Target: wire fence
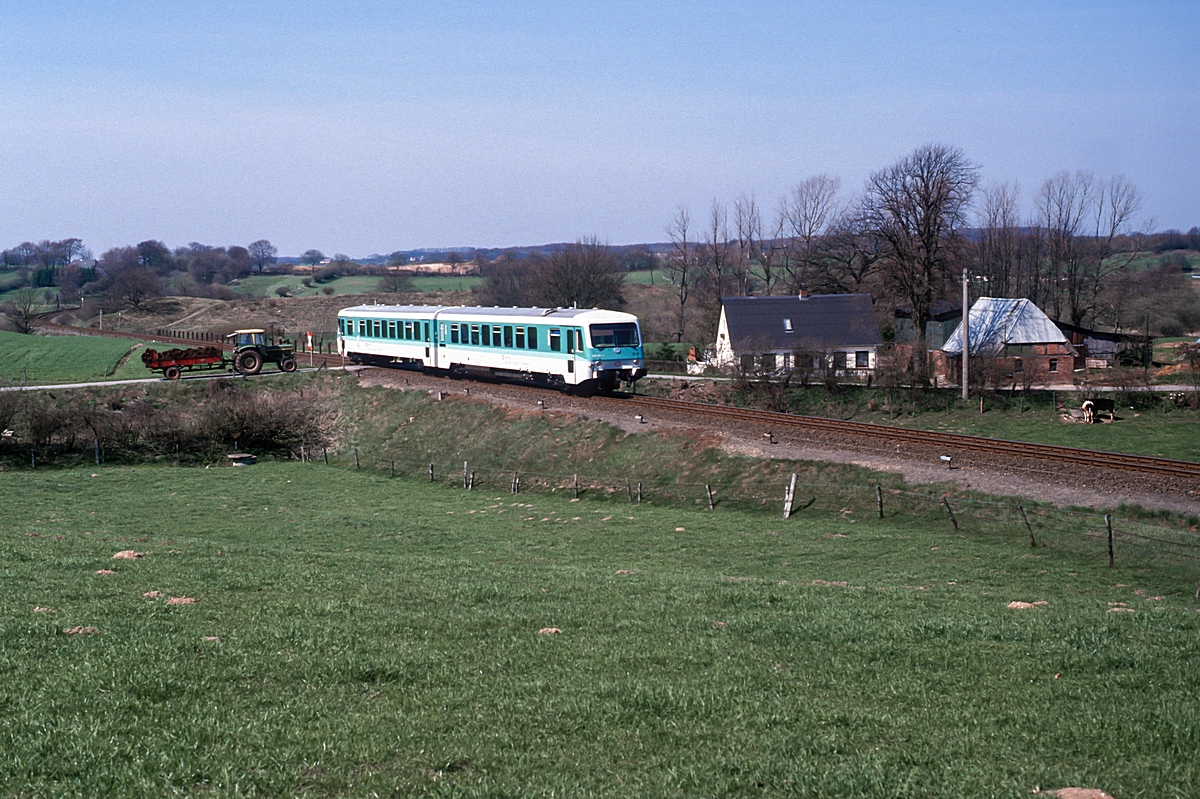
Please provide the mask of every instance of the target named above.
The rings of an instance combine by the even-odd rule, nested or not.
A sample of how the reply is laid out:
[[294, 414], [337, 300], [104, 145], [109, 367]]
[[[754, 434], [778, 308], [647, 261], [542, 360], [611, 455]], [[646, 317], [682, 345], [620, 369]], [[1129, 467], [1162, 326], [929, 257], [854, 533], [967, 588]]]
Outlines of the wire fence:
[[[1165, 523], [1078, 509], [1001, 499], [991, 499], [964, 493], [937, 493], [879, 485], [805, 482], [796, 475], [749, 478], [732, 482], [697, 482], [660, 478], [639, 478], [633, 475], [565, 474], [474, 464], [468, 461], [446, 462], [416, 461], [365, 448], [354, 448], [340, 459], [340, 464], [463, 490], [519, 494], [568, 495], [576, 499], [656, 506], [692, 507], [717, 513], [735, 507], [786, 518], [824, 512], [852, 518], [915, 519], [946, 525], [948, 532], [991, 536], [1026, 543], [1032, 547], [1052, 547], [1106, 560], [1111, 565], [1163, 559], [1179, 565], [1200, 563], [1200, 532], [1183, 517], [1157, 518]], [[304, 460], [330, 462], [327, 451], [316, 454], [302, 451], [295, 455]]]

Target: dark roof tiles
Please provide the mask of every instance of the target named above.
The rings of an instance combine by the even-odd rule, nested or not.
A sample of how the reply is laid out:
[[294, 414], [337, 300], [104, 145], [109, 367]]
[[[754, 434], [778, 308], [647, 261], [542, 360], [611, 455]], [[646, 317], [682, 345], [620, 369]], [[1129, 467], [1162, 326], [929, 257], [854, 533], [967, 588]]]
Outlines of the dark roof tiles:
[[[775, 350], [815, 350], [843, 346], [880, 346], [882, 339], [869, 294], [832, 294], [807, 296], [731, 297], [722, 299], [732, 349]], [[792, 331], [785, 330], [785, 320], [790, 320]]]

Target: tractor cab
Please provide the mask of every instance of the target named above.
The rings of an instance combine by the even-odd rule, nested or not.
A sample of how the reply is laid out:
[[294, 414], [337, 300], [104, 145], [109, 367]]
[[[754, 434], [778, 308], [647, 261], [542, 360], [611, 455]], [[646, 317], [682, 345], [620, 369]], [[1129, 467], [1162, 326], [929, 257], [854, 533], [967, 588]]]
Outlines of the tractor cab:
[[234, 347], [233, 365], [237, 371], [245, 375], [254, 375], [260, 371], [264, 363], [276, 363], [282, 371], [290, 372], [298, 368], [294, 356], [294, 346], [289, 344], [275, 345], [273, 338], [267, 337], [264, 329], [243, 329], [230, 334], [225, 337]]
[[249, 329], [245, 330], [238, 330], [226, 337], [234, 340], [231, 342], [238, 348], [247, 346], [254, 347], [259, 347], [266, 346], [265, 331], [261, 329]]

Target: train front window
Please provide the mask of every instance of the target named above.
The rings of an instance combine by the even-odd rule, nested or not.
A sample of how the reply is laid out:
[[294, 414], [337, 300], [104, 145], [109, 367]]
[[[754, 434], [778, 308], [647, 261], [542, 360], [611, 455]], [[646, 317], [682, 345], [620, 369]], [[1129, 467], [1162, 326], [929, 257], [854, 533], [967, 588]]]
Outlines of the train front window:
[[637, 325], [633, 323], [612, 323], [610, 324], [594, 324], [590, 326], [590, 334], [592, 346], [601, 349], [619, 347], [637, 347], [640, 343]]

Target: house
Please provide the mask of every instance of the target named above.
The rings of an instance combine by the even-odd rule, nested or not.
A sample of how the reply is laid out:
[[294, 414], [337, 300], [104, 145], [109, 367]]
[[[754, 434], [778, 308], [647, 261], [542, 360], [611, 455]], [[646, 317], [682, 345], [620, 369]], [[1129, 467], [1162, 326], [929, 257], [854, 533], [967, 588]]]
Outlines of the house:
[[[980, 297], [971, 307], [969, 314], [969, 346], [974, 370], [977, 357], [984, 371], [978, 373], [988, 382], [998, 386], [1005, 382], [1024, 384], [1071, 382], [1076, 349], [1052, 320], [1028, 299]], [[961, 378], [962, 328], [961, 323], [940, 350], [934, 354], [935, 377], [940, 385], [957, 384]]]
[[832, 370], [834, 376], [868, 374], [875, 370], [882, 339], [869, 294], [801, 295], [723, 298], [717, 336], [715, 362], [718, 367], [749, 373], [758, 371], [771, 372], [782, 369], [801, 369], [825, 372]]

